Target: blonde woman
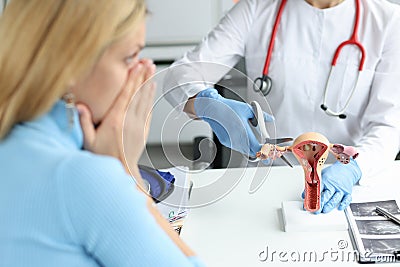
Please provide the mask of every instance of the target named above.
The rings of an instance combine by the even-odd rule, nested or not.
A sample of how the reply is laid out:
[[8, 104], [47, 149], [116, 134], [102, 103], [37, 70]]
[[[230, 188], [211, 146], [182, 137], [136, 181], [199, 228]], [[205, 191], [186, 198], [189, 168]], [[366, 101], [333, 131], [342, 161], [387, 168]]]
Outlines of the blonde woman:
[[[162, 219], [147, 196], [138, 189], [132, 177], [127, 174], [128, 168], [139, 181], [137, 161], [143, 149], [146, 137], [146, 121], [153, 101], [154, 85], [148, 82], [141, 88], [142, 84], [154, 74], [155, 67], [150, 60], [138, 60], [138, 53], [144, 47], [145, 33], [145, 4], [143, 0], [51, 0], [12, 0], [0, 18], [0, 212], [0, 266], [197, 266], [202, 265], [194, 254], [179, 238], [166, 221]], [[123, 156], [122, 123], [131, 98], [133, 107], [129, 120], [134, 123], [123, 133], [134, 138], [130, 141], [135, 149]]]

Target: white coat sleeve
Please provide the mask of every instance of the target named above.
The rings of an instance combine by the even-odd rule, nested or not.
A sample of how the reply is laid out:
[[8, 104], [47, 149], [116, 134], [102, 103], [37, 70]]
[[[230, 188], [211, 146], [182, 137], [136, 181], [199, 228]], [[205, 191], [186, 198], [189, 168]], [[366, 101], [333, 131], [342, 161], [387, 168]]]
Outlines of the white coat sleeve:
[[191, 51], [188, 51], [181, 59], [176, 61], [168, 69], [163, 84], [163, 89], [166, 99], [175, 107], [179, 110], [182, 110], [187, 99], [195, 95], [201, 91], [212, 86], [218, 81], [244, 56], [246, 39], [251, 27], [255, 11], [257, 7], [257, 0], [242, 0], [232, 8], [220, 22], [202, 41], [198, 46]]
[[391, 22], [387, 27], [386, 39], [383, 47], [381, 59], [376, 68], [368, 102], [361, 124], [363, 131], [363, 136], [358, 144], [360, 156], [357, 160], [363, 175], [360, 182], [361, 184], [366, 182], [370, 177], [374, 176], [393, 162], [396, 155], [400, 149], [400, 36], [399, 32], [400, 26], [400, 9], [395, 9]]

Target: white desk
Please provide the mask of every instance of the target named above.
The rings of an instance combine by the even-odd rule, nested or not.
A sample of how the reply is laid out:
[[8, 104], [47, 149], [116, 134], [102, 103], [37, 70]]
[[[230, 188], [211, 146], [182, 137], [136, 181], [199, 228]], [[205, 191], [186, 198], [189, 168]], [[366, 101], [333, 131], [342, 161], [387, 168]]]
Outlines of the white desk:
[[[343, 266], [361, 266], [347, 255], [353, 251], [348, 231], [322, 232], [305, 232], [287, 233], [283, 231], [281, 211], [281, 202], [287, 200], [301, 200], [301, 194], [304, 186], [303, 171], [298, 165], [294, 169], [287, 167], [272, 167], [265, 183], [255, 194], [248, 194], [249, 185], [253, 176], [257, 172], [267, 172], [268, 168], [260, 168], [213, 170], [207, 170], [190, 176], [196, 186], [192, 193], [191, 203], [198, 203], [207, 198], [207, 190], [201, 191], [195, 189], [228, 177], [235, 179], [242, 178], [235, 188], [223, 198], [211, 204], [198, 208], [193, 208], [185, 222], [182, 231], [181, 236], [198, 254], [208, 266], [288, 266], [292, 264], [299, 266], [307, 266], [317, 261], [322, 266], [338, 265]], [[400, 162], [395, 162], [391, 168], [382, 173], [377, 181], [368, 185], [356, 186], [353, 191], [353, 201], [395, 199], [399, 197], [400, 174]], [[340, 250], [339, 246], [347, 243], [348, 247]], [[259, 259], [261, 251], [265, 251], [261, 255], [265, 261]], [[296, 263], [297, 257], [302, 258]], [[394, 263], [386, 266], [394, 266]]]

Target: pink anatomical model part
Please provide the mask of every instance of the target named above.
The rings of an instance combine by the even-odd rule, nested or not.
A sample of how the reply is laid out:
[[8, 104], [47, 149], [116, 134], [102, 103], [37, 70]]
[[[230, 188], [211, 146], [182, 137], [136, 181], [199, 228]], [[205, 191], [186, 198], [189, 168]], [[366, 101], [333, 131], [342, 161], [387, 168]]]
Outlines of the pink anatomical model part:
[[326, 160], [329, 153], [329, 149], [330, 145], [328, 139], [322, 135], [317, 133], [307, 133], [301, 135], [293, 141], [292, 151], [302, 167], [303, 167], [305, 178], [305, 189], [304, 208], [311, 212], [319, 211], [320, 206], [321, 174], [322, 168]]
[[342, 144], [330, 144], [329, 140], [320, 133], [310, 132], [301, 135], [294, 140], [292, 146], [287, 146], [283, 147], [272, 144], [264, 144], [256, 156], [262, 160], [271, 159], [273, 160], [288, 152], [292, 152], [304, 170], [305, 188], [304, 208], [311, 212], [315, 212], [320, 209], [321, 181], [321, 171], [330, 151], [334, 155], [337, 160], [344, 164], [349, 163], [351, 158], [355, 159], [359, 155], [354, 147], [341, 145]]

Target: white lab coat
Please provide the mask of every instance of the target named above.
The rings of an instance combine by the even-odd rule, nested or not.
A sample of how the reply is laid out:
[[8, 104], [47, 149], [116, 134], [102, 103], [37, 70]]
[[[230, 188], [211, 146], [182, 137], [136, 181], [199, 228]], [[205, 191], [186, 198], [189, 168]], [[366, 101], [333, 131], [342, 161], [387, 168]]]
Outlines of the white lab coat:
[[[334, 7], [326, 9], [316, 9], [303, 0], [289, 0], [283, 12], [276, 39], [268, 75], [273, 79], [273, 89], [267, 97], [253, 90], [251, 82], [262, 73], [271, 33], [280, 1], [274, 0], [242, 0], [234, 7], [195, 49], [172, 65], [177, 66], [183, 63], [198, 62], [213, 62], [232, 67], [244, 56], [249, 77], [248, 90], [248, 101], [257, 100], [275, 117], [275, 125], [271, 124], [268, 129], [271, 135], [279, 137], [288, 136], [296, 137], [305, 132], [315, 131], [324, 134], [331, 142], [357, 146], [360, 154], [357, 161], [365, 177], [394, 160], [399, 149], [400, 127], [400, 7], [385, 0], [361, 0], [361, 16], [358, 36], [366, 51], [364, 70], [360, 75], [359, 84], [345, 113], [347, 116], [346, 120], [328, 116], [320, 109], [323, 99], [324, 90], [334, 53], [339, 44], [351, 36], [355, 19], [355, 0], [347, 0]], [[327, 106], [334, 111], [341, 110], [349, 94], [357, 73], [360, 55], [359, 50], [354, 47], [345, 47], [342, 51], [328, 91]], [[226, 68], [214, 68], [205, 67], [201, 71], [196, 67], [194, 71], [207, 78], [208, 84], [182, 85], [175, 89], [166, 96], [173, 105], [178, 106], [213, 82], [217, 82], [226, 72]], [[173, 83], [182, 84], [190, 81], [192, 73], [175, 72], [171, 67], [171, 72], [166, 78], [170, 80], [165, 91], [170, 89]]]

